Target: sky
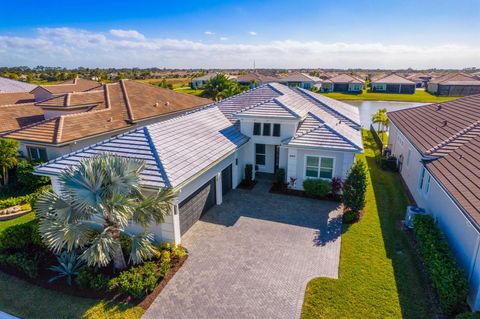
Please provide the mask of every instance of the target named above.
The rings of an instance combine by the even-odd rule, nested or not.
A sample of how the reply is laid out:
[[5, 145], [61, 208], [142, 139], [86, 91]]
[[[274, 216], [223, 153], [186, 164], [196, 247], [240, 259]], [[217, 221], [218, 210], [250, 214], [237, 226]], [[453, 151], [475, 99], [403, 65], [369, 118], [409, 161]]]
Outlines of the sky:
[[0, 66], [16, 66], [107, 67], [210, 68], [252, 68], [255, 61], [256, 68], [414, 68], [418, 69], [480, 67], [480, 0], [381, 0], [252, 1], [248, 0], [232, 1], [160, 1], [97, 1], [82, 0], [75, 1], [5, 1], [1, 6], [0, 23]]

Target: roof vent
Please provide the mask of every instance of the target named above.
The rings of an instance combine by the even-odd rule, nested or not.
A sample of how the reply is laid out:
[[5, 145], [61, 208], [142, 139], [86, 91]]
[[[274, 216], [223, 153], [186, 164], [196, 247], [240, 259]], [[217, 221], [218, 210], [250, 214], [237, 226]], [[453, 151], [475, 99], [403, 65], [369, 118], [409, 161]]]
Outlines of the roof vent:
[[165, 103], [166, 106], [169, 106], [170, 104], [169, 100], [168, 102], [167, 100]]
[[449, 121], [445, 120], [443, 122], [442, 128], [443, 127], [447, 126], [448, 122]]
[[437, 111], [440, 111], [442, 109], [442, 105], [440, 104], [435, 105], [437, 106]]
[[111, 122], [113, 121], [113, 117], [111, 117], [106, 121]]
[[158, 107], [159, 106], [159, 102], [157, 101], [154, 105], [154, 107]]

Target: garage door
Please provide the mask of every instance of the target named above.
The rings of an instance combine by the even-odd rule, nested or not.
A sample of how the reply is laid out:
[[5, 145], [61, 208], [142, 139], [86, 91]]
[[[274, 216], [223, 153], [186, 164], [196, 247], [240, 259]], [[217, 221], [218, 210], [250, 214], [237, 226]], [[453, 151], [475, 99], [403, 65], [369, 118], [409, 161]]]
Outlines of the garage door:
[[232, 188], [232, 165], [230, 165], [222, 171], [222, 195], [224, 195], [229, 192]]
[[180, 231], [182, 236], [196, 221], [198, 221], [202, 214], [215, 205], [216, 201], [215, 190], [215, 178], [214, 178], [201, 187], [194, 193], [186, 199], [179, 204]]

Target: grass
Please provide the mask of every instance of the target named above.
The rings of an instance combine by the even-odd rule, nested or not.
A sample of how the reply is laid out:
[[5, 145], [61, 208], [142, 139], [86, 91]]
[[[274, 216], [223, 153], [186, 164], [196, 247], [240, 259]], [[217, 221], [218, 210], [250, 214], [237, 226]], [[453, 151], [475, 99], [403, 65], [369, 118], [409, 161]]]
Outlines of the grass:
[[[139, 319], [144, 312], [142, 308], [133, 306], [128, 304], [102, 301], [65, 295], [64, 294], [33, 285], [10, 275], [0, 272], [0, 310], [4, 311], [24, 319], [33, 318], [45, 319], [56, 318], [86, 318], [105, 319], [109, 318], [118, 319]], [[7, 221], [0, 221], [0, 233], [5, 229], [13, 225], [25, 223], [35, 218], [34, 213], [30, 213], [19, 218]]]
[[350, 93], [335, 92], [325, 93], [321, 93], [321, 94], [334, 99], [341, 100], [362, 100], [385, 101], [393, 101], [416, 102], [422, 102], [427, 103], [442, 102], [458, 98], [459, 97], [443, 96], [439, 97], [431, 94], [423, 90], [418, 90], [413, 94], [403, 94], [383, 93], [367, 92], [367, 90], [363, 90], [363, 92], [358, 94]]
[[366, 196], [367, 202], [364, 215], [359, 223], [344, 227], [342, 238], [339, 279], [317, 278], [310, 281], [307, 286], [302, 312], [302, 319], [322, 318], [434, 318], [435, 309], [427, 294], [428, 286], [421, 275], [420, 264], [404, 232], [397, 228], [397, 222], [403, 218], [408, 199], [397, 174], [380, 170], [375, 164], [376, 147], [370, 132], [363, 131], [365, 154], [359, 156], [359, 160], [365, 160], [369, 171], [369, 184]]
[[185, 87], [175, 88], [174, 91], [184, 93], [193, 95], [198, 96], [200, 96], [202, 94], [203, 90], [199, 89], [192, 89], [188, 86]]
[[[165, 78], [165, 81], [169, 84], [172, 84], [174, 88], [178, 88], [188, 86], [191, 81], [191, 78]], [[143, 80], [136, 80], [143, 83], [148, 83], [157, 86], [161, 83], [164, 79], [147, 79]]]

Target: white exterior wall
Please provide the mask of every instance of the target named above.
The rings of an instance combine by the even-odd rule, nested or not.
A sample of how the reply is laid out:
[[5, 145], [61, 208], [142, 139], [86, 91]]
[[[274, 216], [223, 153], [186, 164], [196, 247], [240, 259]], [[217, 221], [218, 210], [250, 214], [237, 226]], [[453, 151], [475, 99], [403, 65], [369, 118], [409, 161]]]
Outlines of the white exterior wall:
[[318, 151], [306, 149], [302, 149], [290, 147], [291, 148], [287, 148], [288, 152], [287, 177], [287, 183], [292, 178], [296, 179], [295, 189], [303, 190], [303, 182], [305, 179], [305, 166], [306, 156], [310, 155], [322, 157], [327, 157], [334, 158], [333, 177], [338, 177], [344, 180], [347, 176], [349, 171], [355, 160], [355, 153], [351, 152], [339, 152], [323, 150], [325, 151]]
[[[480, 255], [478, 251], [480, 239], [480, 234], [447, 193], [435, 179], [432, 175], [427, 193], [419, 188], [420, 178], [423, 165], [420, 161], [422, 157], [420, 153], [403, 135], [393, 123], [390, 127], [389, 142], [392, 146], [392, 152], [397, 158], [403, 153], [403, 164], [401, 175], [418, 206], [424, 209], [435, 217], [441, 230], [444, 234], [452, 249], [459, 263], [463, 268], [468, 276], [470, 288], [469, 297], [469, 303], [474, 310], [480, 310]], [[410, 159], [407, 165], [408, 151], [410, 149]], [[429, 174], [427, 170], [425, 174]]]
[[438, 84], [434, 83], [427, 83], [427, 92], [432, 93], [437, 93], [438, 89]]
[[53, 95], [45, 89], [38, 87], [33, 94], [34, 94], [35, 100], [35, 102], [37, 102], [45, 100], [50, 98], [54, 96]]

